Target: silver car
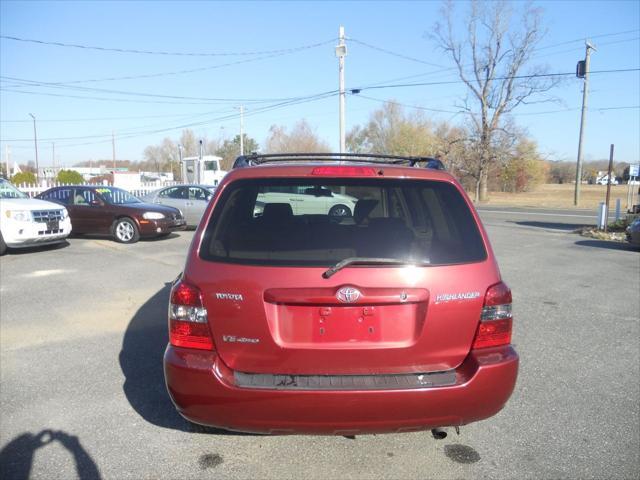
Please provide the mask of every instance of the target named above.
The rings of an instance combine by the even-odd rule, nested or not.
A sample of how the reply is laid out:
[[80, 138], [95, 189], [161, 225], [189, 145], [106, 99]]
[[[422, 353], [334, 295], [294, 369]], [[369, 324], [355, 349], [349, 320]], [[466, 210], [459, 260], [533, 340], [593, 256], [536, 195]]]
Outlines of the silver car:
[[145, 202], [160, 204], [174, 207], [179, 209], [182, 213], [187, 223], [187, 227], [197, 227], [207, 205], [213, 194], [215, 187], [207, 185], [193, 184], [185, 184], [165, 187], [149, 193], [142, 198]]

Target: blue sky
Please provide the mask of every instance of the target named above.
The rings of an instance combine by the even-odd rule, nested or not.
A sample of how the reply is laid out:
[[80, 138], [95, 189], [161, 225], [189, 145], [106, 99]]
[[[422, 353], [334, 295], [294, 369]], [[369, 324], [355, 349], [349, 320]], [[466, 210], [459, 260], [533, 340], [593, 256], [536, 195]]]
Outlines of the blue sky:
[[[285, 99], [309, 96], [338, 89], [338, 72], [334, 49], [339, 26], [343, 24], [349, 41], [345, 72], [347, 89], [373, 85], [457, 80], [451, 63], [426, 36], [439, 16], [440, 2], [15, 2], [3, 0], [0, 4], [0, 34], [11, 37], [110, 48], [193, 53], [243, 53], [247, 55], [201, 56], [156, 55], [83, 49], [0, 39], [0, 152], [4, 162], [5, 146], [11, 145], [12, 158], [23, 164], [34, 158], [33, 129], [29, 112], [37, 116], [40, 165], [51, 165], [54, 142], [57, 164], [111, 158], [111, 132], [115, 130], [117, 159], [141, 160], [145, 146], [158, 143], [166, 136], [177, 139], [184, 124], [207, 138], [231, 138], [239, 131], [238, 105], [245, 104], [245, 133], [263, 143], [272, 124], [291, 126], [304, 117], [333, 148], [338, 150], [338, 99], [334, 96], [276, 108]], [[543, 9], [547, 34], [536, 57], [537, 64], [547, 65], [551, 72], [572, 72], [584, 53], [584, 38], [592, 38], [598, 50], [592, 56], [592, 71], [640, 68], [640, 1], [535, 2]], [[585, 159], [607, 158], [610, 144], [616, 144], [616, 161], [637, 162], [640, 158], [640, 72], [592, 74], [585, 146]], [[576, 161], [582, 81], [570, 75], [554, 93], [559, 103], [526, 105], [516, 111], [515, 119], [538, 143], [541, 151], [550, 159]], [[465, 87], [460, 84], [371, 89], [347, 97], [347, 129], [366, 122], [371, 112], [390, 99], [409, 106], [454, 112]], [[462, 122], [462, 114], [424, 112], [435, 119]], [[77, 82], [61, 87], [42, 86], [46, 83]], [[129, 95], [81, 89], [77, 87], [125, 92]], [[161, 73], [165, 75], [142, 78], [120, 79]], [[466, 9], [466, 2], [457, 2], [458, 11]], [[456, 28], [465, 28], [461, 14]], [[24, 80], [41, 83], [24, 87]], [[398, 54], [383, 53], [372, 45]], [[192, 73], [167, 73], [203, 69]]]

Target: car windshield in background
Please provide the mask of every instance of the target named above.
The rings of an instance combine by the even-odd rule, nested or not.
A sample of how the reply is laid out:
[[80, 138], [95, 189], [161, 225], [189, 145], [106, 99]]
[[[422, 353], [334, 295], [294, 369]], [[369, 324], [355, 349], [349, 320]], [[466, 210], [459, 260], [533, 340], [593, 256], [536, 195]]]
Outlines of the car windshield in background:
[[119, 205], [141, 203], [141, 200], [127, 192], [118, 188], [108, 187], [103, 187], [99, 188], [96, 188], [96, 192], [100, 194], [109, 204]]
[[469, 207], [455, 186], [442, 181], [374, 179], [306, 179], [267, 179], [239, 180], [229, 185], [221, 198], [207, 227], [200, 255], [205, 260], [258, 265], [329, 266], [351, 257], [380, 258], [435, 265], [477, 262], [487, 258], [483, 241]]
[[29, 198], [26, 194], [20, 191], [10, 183], [4, 180], [0, 182], [0, 199], [18, 199]]

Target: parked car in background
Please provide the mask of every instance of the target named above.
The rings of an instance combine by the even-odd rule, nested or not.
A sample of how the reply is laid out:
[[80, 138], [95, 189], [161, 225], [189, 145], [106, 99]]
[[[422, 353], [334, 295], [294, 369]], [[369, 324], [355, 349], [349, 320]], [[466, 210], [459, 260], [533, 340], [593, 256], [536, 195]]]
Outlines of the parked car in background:
[[626, 229], [626, 238], [629, 243], [636, 246], [640, 246], [640, 217], [637, 217]]
[[0, 255], [4, 254], [8, 248], [18, 248], [59, 243], [64, 241], [71, 231], [72, 227], [67, 209], [55, 203], [31, 198], [19, 190], [7, 180], [0, 178]]
[[259, 191], [257, 201], [263, 204], [284, 202], [290, 204], [295, 215], [312, 214], [328, 215], [335, 218], [345, 217], [349, 217], [353, 215], [355, 209], [357, 198], [352, 196], [335, 192], [330, 188], [320, 185], [283, 185], [281, 186], [275, 186], [269, 190]]
[[124, 190], [115, 187], [97, 186], [63, 186], [52, 188], [38, 195], [38, 198], [62, 204], [68, 209], [70, 218], [74, 226], [74, 233], [83, 234], [104, 234], [111, 235], [117, 241], [123, 243], [134, 243], [141, 237], [150, 237], [165, 236], [176, 230], [183, 230], [187, 227], [182, 212], [172, 207], [145, 203]]
[[[349, 154], [295, 154], [240, 157], [244, 162], [225, 176], [192, 240], [183, 272], [172, 286], [168, 312], [169, 343], [164, 354], [164, 374], [169, 394], [178, 411], [193, 425], [259, 433], [300, 433], [348, 435], [434, 429], [434, 436], [441, 437], [440, 427], [456, 427], [491, 417], [503, 408], [515, 387], [519, 359], [511, 343], [511, 290], [503, 283], [488, 236], [472, 203], [456, 179], [440, 169], [415, 167], [416, 158]], [[344, 205], [350, 212], [337, 217], [335, 205]]]
[[[607, 185], [608, 183], [608, 175], [606, 175], [597, 179], [596, 180], [596, 184], [601, 185]], [[618, 185], [618, 182], [616, 178], [612, 176], [611, 181], [611, 185]]]
[[184, 184], [165, 187], [154, 191], [142, 197], [142, 200], [151, 203], [171, 206], [180, 210], [185, 218], [188, 227], [197, 227], [205, 209], [215, 190], [214, 186], [194, 184]]

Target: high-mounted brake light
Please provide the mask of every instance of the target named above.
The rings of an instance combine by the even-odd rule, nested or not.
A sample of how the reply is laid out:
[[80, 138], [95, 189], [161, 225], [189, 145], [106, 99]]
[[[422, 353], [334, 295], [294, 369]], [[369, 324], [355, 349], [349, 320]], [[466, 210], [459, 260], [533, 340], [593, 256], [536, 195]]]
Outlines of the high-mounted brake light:
[[501, 282], [487, 289], [480, 320], [472, 348], [475, 349], [507, 345], [511, 342], [512, 324], [512, 297], [511, 292], [505, 283]]
[[325, 166], [323, 167], [317, 167], [312, 170], [312, 175], [327, 176], [341, 176], [345, 177], [352, 176], [376, 176], [377, 174], [376, 170], [370, 167], [348, 166]]
[[207, 312], [203, 305], [201, 291], [195, 287], [180, 281], [173, 286], [171, 293], [169, 309], [169, 332], [170, 342], [172, 346], [209, 350], [213, 350], [213, 342], [207, 320]]

